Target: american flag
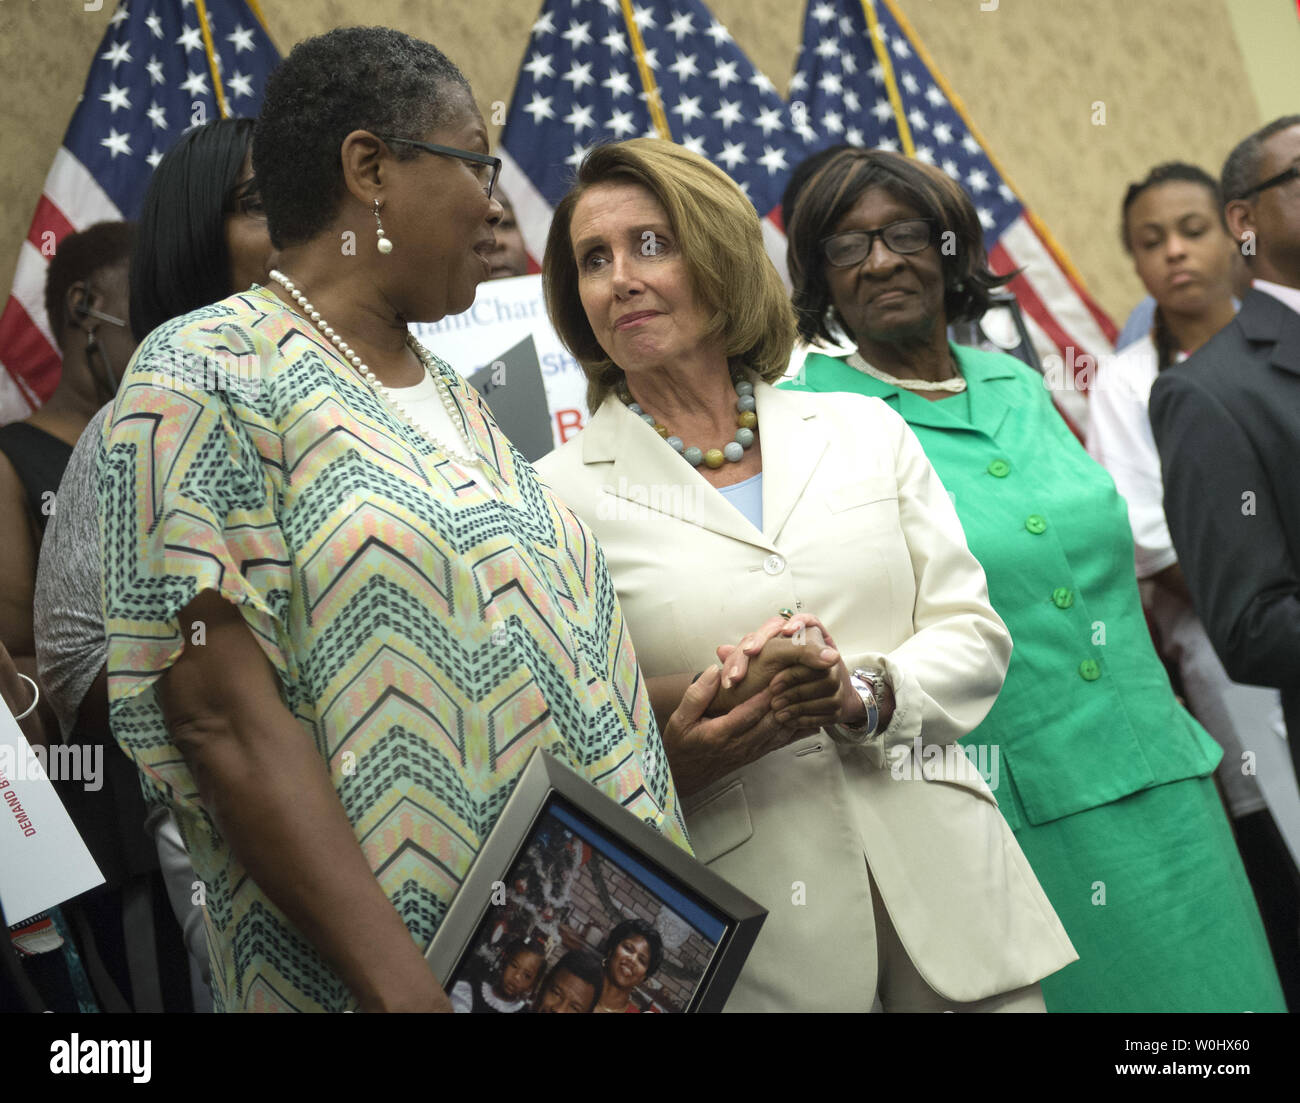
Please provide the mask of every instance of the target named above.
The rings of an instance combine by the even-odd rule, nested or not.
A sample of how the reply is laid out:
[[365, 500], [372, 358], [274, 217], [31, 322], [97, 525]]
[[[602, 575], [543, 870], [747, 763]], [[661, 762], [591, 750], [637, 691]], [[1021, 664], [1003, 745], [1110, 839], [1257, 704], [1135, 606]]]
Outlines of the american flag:
[[[619, 0], [548, 0], [535, 22], [501, 138], [502, 187], [512, 201], [529, 253], [541, 259], [553, 209], [567, 190], [586, 150], [599, 142], [643, 136], [666, 137], [706, 157], [730, 174], [764, 217], [763, 228], [769, 252], [784, 276], [784, 236], [770, 216], [778, 206], [786, 178], [801, 154], [787, 107], [770, 80], [752, 65], [726, 30], [698, 0], [622, 4]], [[664, 136], [651, 115], [651, 96], [637, 61], [641, 54], [669, 132]]]
[[[1117, 332], [1114, 323], [1088, 295], [1081, 281], [1001, 173], [912, 30], [892, 0], [865, 0], [877, 25], [874, 33], [886, 56], [916, 158], [942, 168], [970, 194], [982, 222], [991, 268], [1000, 273], [1025, 269], [1007, 288], [1016, 295], [1039, 355], [1055, 353], [1072, 363], [1084, 352], [1096, 358], [1112, 351]], [[886, 68], [873, 47], [864, 0], [810, 0], [805, 16], [803, 41], [788, 96], [802, 143], [801, 157], [838, 142], [908, 153], [889, 93]], [[1087, 407], [1077, 390], [1055, 390], [1054, 397], [1072, 422], [1083, 424]]]
[[50, 395], [59, 380], [60, 360], [43, 306], [46, 269], [59, 239], [101, 221], [135, 218], [154, 168], [176, 139], [191, 126], [226, 115], [256, 115], [267, 75], [280, 59], [257, 13], [246, 0], [123, 0], [113, 13], [94, 59], [80, 100], [47, 177], [27, 238], [22, 245], [11, 294], [0, 320], [0, 423], [24, 417]]

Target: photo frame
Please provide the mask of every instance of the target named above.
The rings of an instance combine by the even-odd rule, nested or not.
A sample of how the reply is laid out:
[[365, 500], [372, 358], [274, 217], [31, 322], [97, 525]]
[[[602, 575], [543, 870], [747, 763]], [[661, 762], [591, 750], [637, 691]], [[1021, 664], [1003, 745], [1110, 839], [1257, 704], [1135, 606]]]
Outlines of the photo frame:
[[553, 755], [535, 749], [494, 828], [473, 863], [425, 956], [458, 1010], [513, 1011], [554, 1009], [566, 984], [574, 997], [564, 1010], [591, 1010], [601, 995], [598, 988], [589, 1008], [583, 1005], [597, 978], [585, 982], [569, 974], [604, 965], [608, 940], [615, 929], [646, 931], [627, 940], [653, 966], [631, 992], [628, 1010], [677, 1013], [721, 1012], [768, 911], [604, 794]]

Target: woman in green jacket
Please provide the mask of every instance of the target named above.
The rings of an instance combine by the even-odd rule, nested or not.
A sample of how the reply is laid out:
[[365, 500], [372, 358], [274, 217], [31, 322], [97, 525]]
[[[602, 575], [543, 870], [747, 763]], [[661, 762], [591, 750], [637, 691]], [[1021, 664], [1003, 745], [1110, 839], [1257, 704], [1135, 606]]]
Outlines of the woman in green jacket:
[[980, 317], [1000, 279], [987, 268], [979, 216], [964, 192], [941, 171], [891, 153], [848, 149], [824, 157], [803, 186], [787, 224], [796, 303], [804, 339], [835, 341], [834, 326], [858, 346], [847, 358], [812, 353], [792, 386], [815, 391], [852, 391], [884, 400], [909, 422], [953, 499], [972, 550], [985, 568], [992, 603], [1011, 630], [1015, 647], [1003, 691], [985, 721], [963, 741], [996, 781], [999, 804], [1081, 957], [1042, 984], [1050, 1011], [1281, 1011], [1286, 1009], [1256, 906], [1211, 775], [1223, 752], [1177, 701], [1150, 639], [1138, 596], [1127, 511], [1109, 475], [1087, 455], [1054, 408], [1044, 379], [1013, 358], [948, 344], [947, 323]]

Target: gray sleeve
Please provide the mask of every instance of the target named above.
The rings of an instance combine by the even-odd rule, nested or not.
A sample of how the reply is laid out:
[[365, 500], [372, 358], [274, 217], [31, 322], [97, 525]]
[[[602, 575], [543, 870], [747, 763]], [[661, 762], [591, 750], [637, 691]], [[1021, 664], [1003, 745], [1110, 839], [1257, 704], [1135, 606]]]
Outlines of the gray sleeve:
[[56, 494], [54, 510], [48, 521], [39, 558], [33, 612], [37, 662], [43, 690], [58, 717], [64, 740], [71, 734], [84, 696], [107, 658], [107, 645], [102, 616], [97, 461], [104, 422], [111, 409], [111, 403], [99, 411], [78, 440]]

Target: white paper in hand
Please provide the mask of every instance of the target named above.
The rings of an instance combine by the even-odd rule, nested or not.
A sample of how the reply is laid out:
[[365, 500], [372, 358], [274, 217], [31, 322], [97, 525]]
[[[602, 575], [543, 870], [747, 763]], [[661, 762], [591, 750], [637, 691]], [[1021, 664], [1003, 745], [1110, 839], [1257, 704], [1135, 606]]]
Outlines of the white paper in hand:
[[32, 749], [4, 702], [0, 700], [0, 898], [7, 923], [13, 925], [105, 882], [103, 877]]

